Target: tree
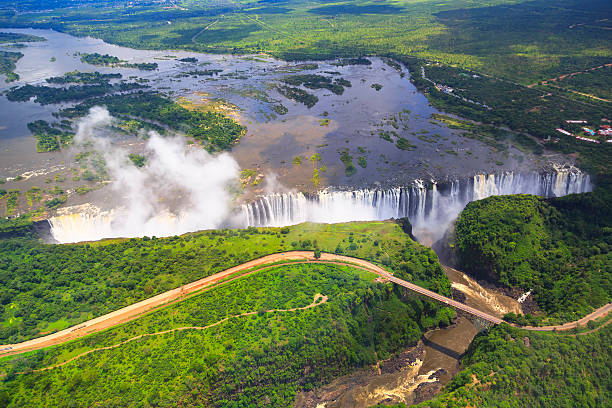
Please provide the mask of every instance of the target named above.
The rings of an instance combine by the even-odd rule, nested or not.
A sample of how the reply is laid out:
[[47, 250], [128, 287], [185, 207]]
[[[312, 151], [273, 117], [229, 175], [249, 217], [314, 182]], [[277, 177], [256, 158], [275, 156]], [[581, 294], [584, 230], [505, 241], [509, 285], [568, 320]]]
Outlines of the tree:
[[321, 253], [320, 249], [315, 249], [314, 254], [315, 259], [320, 259], [321, 257]]

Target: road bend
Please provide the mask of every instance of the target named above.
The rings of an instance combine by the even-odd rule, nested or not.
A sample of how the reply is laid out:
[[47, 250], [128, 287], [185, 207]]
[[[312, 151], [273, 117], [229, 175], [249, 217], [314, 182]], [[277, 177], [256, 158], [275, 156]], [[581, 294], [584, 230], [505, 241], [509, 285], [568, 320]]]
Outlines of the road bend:
[[[205, 289], [209, 289], [220, 282], [236, 279], [256, 272], [289, 264], [318, 263], [336, 264], [353, 267], [374, 273], [385, 279], [410, 290], [439, 302], [471, 314], [494, 324], [500, 324], [504, 320], [446, 297], [394, 276], [383, 268], [368, 261], [362, 259], [327, 253], [322, 253], [319, 259], [315, 259], [314, 252], [310, 251], [289, 251], [269, 255], [259, 258], [187, 284], [112, 312], [52, 334], [15, 344], [0, 345], [0, 356], [12, 355], [56, 345], [92, 334], [129, 321], [174, 302], [179, 301], [194, 293]], [[590, 321], [604, 316], [612, 310], [612, 304], [608, 304], [580, 320], [558, 326], [534, 327], [523, 327], [528, 330], [546, 331], [559, 330], [567, 330]]]

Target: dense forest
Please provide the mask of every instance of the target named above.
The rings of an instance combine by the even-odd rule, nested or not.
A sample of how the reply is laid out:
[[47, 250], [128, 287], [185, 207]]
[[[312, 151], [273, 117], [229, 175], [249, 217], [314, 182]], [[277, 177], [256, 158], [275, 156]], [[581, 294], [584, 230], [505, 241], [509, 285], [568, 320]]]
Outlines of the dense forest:
[[129, 63], [118, 58], [107, 54], [92, 53], [90, 54], [81, 54], [81, 61], [92, 65], [103, 66], [117, 67], [128, 68], [134, 68], [142, 70], [152, 71], [158, 68], [158, 63]]
[[4, 74], [6, 78], [5, 80], [7, 83], [19, 80], [19, 75], [13, 72], [16, 66], [16, 62], [23, 57], [22, 53], [18, 52], [0, 51], [0, 74]]
[[[501, 125], [506, 126], [518, 133], [513, 137], [515, 144], [537, 153], [544, 147], [566, 153], [578, 153], [583, 168], [594, 173], [606, 173], [612, 171], [609, 158], [612, 153], [612, 145], [608, 143], [597, 144], [583, 141], [559, 133], [556, 129], [567, 126], [565, 120], [586, 120], [594, 130], [606, 123], [609, 110], [609, 102], [594, 99], [574, 98], [549, 87], [529, 87], [510, 81], [488, 77], [477, 71], [471, 71], [439, 64], [434, 64], [420, 59], [395, 56], [406, 65], [412, 74], [410, 79], [417, 87], [426, 94], [430, 102], [438, 109], [475, 121], [479, 129], [465, 134], [469, 137], [474, 137], [485, 142], [506, 139], [505, 132], [497, 128]], [[439, 86], [451, 87], [451, 92], [438, 89]]]
[[[187, 137], [191, 137], [199, 142], [210, 152], [228, 150], [245, 134], [246, 129], [231, 118], [221, 113], [184, 108], [172, 100], [155, 93], [139, 91], [135, 93], [110, 95], [102, 97], [89, 99], [71, 108], [66, 108], [60, 112], [60, 116], [72, 119], [86, 115], [90, 108], [97, 105], [106, 107], [113, 116], [130, 119], [137, 118], [153, 124], [159, 124], [176, 131], [184, 131]], [[157, 126], [162, 132], [164, 129]]]
[[12, 89], [6, 94], [7, 100], [15, 102], [29, 101], [32, 97], [34, 101], [42, 105], [66, 102], [79, 101], [112, 93], [129, 91], [137, 89], [147, 88], [147, 86], [133, 82], [127, 83], [111, 84], [107, 82], [89, 85], [76, 85], [60, 88], [42, 85], [33, 85], [27, 84], [21, 87]]
[[468, 204], [456, 222], [455, 243], [461, 268], [470, 274], [506, 286], [517, 287], [527, 291], [532, 289], [534, 298], [538, 304], [548, 315], [546, 320], [550, 322], [574, 320], [611, 301], [612, 287], [612, 216], [610, 212], [612, 197], [608, 183], [602, 177], [599, 181], [601, 186], [591, 193], [548, 199], [526, 195], [492, 197]]
[[[389, 283], [375, 283], [373, 274], [341, 266], [309, 264], [279, 266], [220, 286], [115, 328], [77, 340], [55, 348], [2, 360], [1, 367], [8, 374], [0, 388], [10, 399], [8, 406], [66, 407], [89, 406], [96, 403], [108, 406], [187, 406], [232, 407], [248, 406], [291, 407], [297, 391], [313, 389], [357, 368], [372, 364], [417, 341], [425, 329], [448, 324], [453, 311], [414, 296], [405, 297], [401, 290]], [[144, 337], [108, 350], [96, 351], [51, 371], [31, 372], [39, 368], [57, 364], [88, 350], [117, 344], [135, 336], [183, 327], [203, 327], [218, 323], [210, 328], [177, 331]], [[308, 309], [290, 311], [311, 304], [316, 294], [326, 295], [328, 300]], [[244, 313], [252, 315], [232, 317]]]
[[72, 3], [79, 7], [67, 7], [65, 2], [43, 1], [34, 11], [32, 3], [1, 0], [0, 5], [0, 26], [48, 28], [81, 36], [90, 35], [112, 43], [134, 48], [157, 49], [186, 49], [202, 52], [246, 54], [264, 52], [286, 60], [329, 59], [339, 57], [356, 59], [364, 55], [385, 55], [392, 53], [404, 56], [413, 56], [471, 69], [483, 70], [487, 74], [512, 80], [525, 85], [570, 72], [578, 71], [609, 62], [610, 20], [604, 17], [610, 14], [610, 3], [605, 0], [562, 0], [554, 3], [544, 0], [522, 1], [503, 0], [441, 3], [432, 1], [412, 2], [349, 0], [332, 4], [315, 3], [304, 0], [290, 0], [279, 4], [273, 1], [247, 0], [230, 4], [219, 0], [203, 2], [184, 0], [173, 2], [176, 8], [154, 1], [114, 1], [84, 0]]
[[574, 336], [553, 333], [545, 334], [524, 331], [505, 325], [493, 327], [489, 332], [476, 337], [463, 360], [464, 370], [453, 379], [440, 396], [418, 405], [422, 408], [455, 408], [471, 406], [504, 408], [519, 407], [545, 408], [608, 407], [612, 398], [610, 379], [612, 375], [612, 349], [610, 345], [612, 325], [608, 325], [591, 334]]
[[[38, 336], [43, 332], [59, 330], [201, 278], [264, 255], [294, 249], [316, 249], [361, 257], [387, 265], [406, 279], [446, 295], [450, 294], [448, 279], [443, 272], [433, 251], [414, 243], [396, 224], [388, 222], [321, 225], [306, 224], [282, 228], [207, 231], [178, 237], [102, 241], [90, 244], [58, 245], [42, 244], [27, 236], [15, 237], [5, 225], [4, 239], [0, 239], [0, 307], [3, 324], [0, 330], [0, 343], [15, 342]], [[24, 230], [23, 221], [19, 220], [19, 231]]]

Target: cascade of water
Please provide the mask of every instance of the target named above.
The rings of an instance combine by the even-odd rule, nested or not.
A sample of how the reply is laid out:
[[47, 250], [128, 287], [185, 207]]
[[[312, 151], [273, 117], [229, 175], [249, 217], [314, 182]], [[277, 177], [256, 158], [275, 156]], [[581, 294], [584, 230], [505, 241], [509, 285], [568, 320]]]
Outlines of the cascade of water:
[[[238, 220], [229, 220], [215, 227], [231, 226], [283, 226], [306, 222], [332, 223], [408, 217], [416, 230], [428, 231], [433, 238], [439, 238], [464, 207], [471, 201], [495, 195], [526, 193], [550, 197], [592, 191], [589, 175], [574, 169], [561, 169], [551, 173], [509, 173], [476, 175], [472, 178], [441, 184], [432, 183], [429, 187], [421, 180], [416, 180], [412, 186], [387, 189], [362, 189], [350, 191], [336, 191], [329, 189], [308, 195], [298, 192], [276, 193], [263, 196], [250, 203], [242, 205]], [[171, 214], [158, 214], [138, 231], [120, 228], [123, 222], [113, 211], [103, 212], [93, 206], [85, 205], [61, 210], [61, 214], [49, 220], [53, 237], [59, 242], [71, 242], [100, 239], [113, 236], [174, 235], [186, 230], [185, 221]]]
[[480, 174], [467, 181], [453, 181], [443, 189], [434, 182], [429, 189], [422, 180], [416, 180], [412, 186], [400, 188], [345, 191], [324, 190], [307, 198], [301, 193], [287, 192], [264, 196], [242, 207], [244, 226], [276, 226], [289, 225], [307, 221], [324, 223], [383, 219], [408, 217], [415, 228], [436, 229], [441, 234], [451, 222], [470, 201], [482, 199], [494, 195], [521, 194], [533, 194], [548, 197], [557, 197], [569, 194], [587, 192], [592, 189], [589, 175], [572, 168], [559, 170], [553, 173], [520, 173]]

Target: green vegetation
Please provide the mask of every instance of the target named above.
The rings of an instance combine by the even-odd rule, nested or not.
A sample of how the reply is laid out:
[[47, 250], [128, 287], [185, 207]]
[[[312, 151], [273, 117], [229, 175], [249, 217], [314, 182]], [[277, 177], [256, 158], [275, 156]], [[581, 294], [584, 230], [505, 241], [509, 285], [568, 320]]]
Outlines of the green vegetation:
[[135, 166], [139, 168], [143, 167], [146, 163], [146, 157], [142, 155], [132, 153], [128, 155], [128, 156], [130, 160]]
[[418, 147], [417, 146], [413, 144], [407, 139], [403, 137], [399, 137], [396, 142], [397, 149], [398, 148], [402, 150], [406, 150], [411, 151]]
[[50, 124], [43, 120], [39, 120], [27, 124], [28, 128], [37, 140], [36, 148], [38, 152], [43, 152], [56, 151], [69, 144], [73, 141], [74, 134], [57, 127], [57, 124]]
[[[8, 218], [0, 217], [0, 238], [5, 238], [23, 236], [30, 236], [33, 224], [31, 217], [22, 215], [18, 217], [12, 218]], [[0, 200], [2, 200], [7, 191], [0, 189]]]
[[128, 63], [116, 57], [106, 54], [92, 53], [90, 54], [86, 53], [81, 55], [81, 61], [92, 65], [103, 66], [117, 67], [128, 68], [135, 68], [141, 70], [153, 71], [158, 68], [158, 63]]
[[448, 282], [433, 252], [411, 241], [397, 224], [386, 222], [372, 222], [326, 225], [304, 224], [292, 227], [263, 229], [209, 231], [162, 239], [155, 238], [108, 240], [90, 244], [60, 245], [46, 245], [30, 239], [14, 239], [0, 240], [0, 323], [0, 343], [11, 343], [35, 337], [50, 330], [59, 330], [128, 305], [162, 292], [265, 255], [295, 249], [315, 249], [355, 256], [386, 264], [397, 274], [415, 283], [445, 294], [450, 294]]
[[33, 85], [27, 84], [21, 87], [11, 89], [6, 95], [8, 100], [14, 102], [21, 102], [30, 100], [35, 97], [34, 101], [43, 105], [83, 100], [88, 98], [97, 97], [107, 94], [117, 92], [125, 92], [130, 90], [147, 88], [147, 86], [136, 83], [131, 83], [109, 84], [107, 81], [102, 83], [91, 85], [75, 85], [61, 88], [39, 85]]
[[[305, 265], [281, 265], [217, 287], [118, 327], [28, 356], [3, 360], [2, 368], [9, 373], [2, 387], [10, 396], [10, 406], [57, 406], [72, 400], [76, 405], [113, 404], [121, 406], [141, 405], [143, 401], [150, 406], [174, 406], [178, 403], [210, 407], [250, 406], [291, 407], [297, 391], [313, 389], [357, 368], [372, 364], [416, 342], [427, 328], [448, 324], [453, 311], [406, 294], [395, 285], [374, 282], [374, 274], [342, 266], [309, 264]], [[96, 351], [56, 369], [40, 372], [31, 370], [65, 361], [71, 357], [96, 348], [113, 345], [132, 337], [182, 327], [203, 327], [217, 324], [204, 330], [185, 330], [144, 337], [109, 350]], [[328, 300], [308, 309], [291, 311], [311, 304], [317, 293], [327, 296]], [[16, 376], [21, 370], [29, 373]], [[233, 317], [245, 313], [251, 315]]]
[[612, 397], [609, 385], [610, 373], [612, 325], [608, 325], [591, 334], [573, 337], [561, 334], [547, 334], [525, 331], [505, 325], [493, 327], [488, 333], [477, 336], [471, 345], [462, 361], [465, 368], [445, 388], [442, 394], [417, 406], [424, 408], [449, 408], [473, 406], [482, 407], [524, 407], [545, 408], [606, 407]]
[[35, 204], [39, 203], [41, 199], [42, 195], [42, 192], [40, 188], [36, 186], [33, 186], [33, 187], [26, 191], [25, 195], [28, 203], [28, 206], [31, 207]]
[[610, 204], [612, 200], [608, 187], [600, 187], [595, 192], [547, 200], [529, 195], [493, 197], [470, 203], [461, 214], [456, 223], [456, 247], [462, 269], [478, 277], [507, 286], [521, 288], [525, 291], [532, 289], [535, 301], [547, 315], [544, 322], [551, 323], [576, 320], [598, 307], [611, 301], [612, 287], [612, 266], [610, 249], [612, 244]]
[[362, 55], [413, 56], [482, 71], [493, 76], [507, 78], [526, 84], [610, 62], [610, 53], [607, 45], [610, 40], [609, 20], [604, 17], [608, 12], [606, 0], [562, 0], [552, 4], [546, 0], [520, 1], [503, 0], [443, 3], [431, 1], [418, 2], [384, 0], [376, 3], [360, 0], [352, 0], [331, 4], [312, 3], [301, 0], [290, 0], [279, 6], [248, 0], [232, 3], [183, 1], [180, 8], [165, 9], [164, 3], [142, 2], [130, 4], [128, 16], [122, 7], [101, 7], [98, 1], [84, 0], [75, 8], [50, 2], [36, 9], [28, 2], [11, 2], [0, 18], [2, 26], [48, 28], [83, 36], [90, 35], [124, 46], [149, 49], [186, 49], [203, 52], [226, 53], [253, 53], [264, 52], [288, 60], [328, 59], [344, 57], [337, 65], [370, 63], [367, 58], [356, 58]]
[[367, 166], [367, 159], [363, 156], [359, 156], [358, 159], [358, 163], [362, 168], [366, 168]]
[[340, 159], [344, 165], [345, 167], [345, 173], [347, 177], [349, 177], [353, 175], [357, 172], [357, 168], [354, 166], [353, 161], [353, 157], [349, 154], [349, 150], [347, 149], [343, 149], [345, 150], [338, 150], [339, 156], [340, 154]]
[[58, 77], [51, 77], [46, 79], [46, 82], [50, 83], [59, 84], [68, 84], [72, 83], [83, 84], [101, 84], [106, 83], [114, 79], [122, 79], [122, 74], [118, 73], [102, 74], [98, 72], [80, 72], [75, 70], [71, 72], [66, 73], [62, 76]]
[[304, 86], [310, 89], [327, 89], [337, 95], [342, 95], [344, 91], [344, 87], [349, 87], [352, 85], [349, 81], [339, 78], [334, 79], [329, 77], [313, 74], [302, 74], [298, 75], [294, 75], [285, 77], [282, 80], [283, 82], [293, 86]]
[[318, 101], [318, 97], [298, 88], [285, 86], [280, 86], [276, 88], [279, 92], [282, 95], [289, 99], [302, 103], [308, 107], [308, 108], [312, 108]]
[[377, 83], [373, 83], [372, 85], [371, 83], [371, 88], [375, 89], [376, 91], [380, 91], [383, 87], [382, 85]]
[[8, 190], [0, 189], [0, 201], [5, 200], [5, 216], [9, 216], [13, 214], [17, 207], [19, 197], [21, 193], [20, 190], [16, 189]]
[[0, 32], [0, 44], [14, 43], [33, 42], [46, 41], [46, 39], [42, 37], [26, 34], [16, 33], [12, 33]]
[[[153, 128], [155, 123], [160, 123], [175, 131], [184, 131], [186, 135], [199, 141], [210, 152], [228, 150], [244, 135], [246, 129], [235, 121], [221, 113], [194, 109], [186, 109], [175, 102], [158, 94], [140, 91], [136, 93], [113, 95], [89, 99], [73, 107], [62, 110], [59, 115], [72, 119], [86, 115], [90, 108], [97, 105], [105, 106], [113, 116], [126, 119], [138, 118], [144, 121], [153, 121]], [[157, 126], [157, 131], [164, 131], [159, 126]]]
[[[464, 130], [463, 136], [481, 141], [492, 148], [498, 151], [508, 151], [508, 142], [521, 151], [533, 153], [538, 155], [542, 154], [544, 150], [542, 144], [537, 142], [534, 138], [522, 133], [510, 132], [493, 125], [481, 124], [441, 114], [432, 114], [431, 118], [443, 123], [450, 128]], [[418, 138], [429, 142], [431, 139], [423, 135], [419, 135]], [[436, 139], [440, 139], [438, 134]]]
[[612, 103], [612, 66], [604, 66], [599, 68], [591, 70], [587, 72], [582, 71], [566, 77], [558, 79], [554, 81], [549, 81], [544, 84], [541, 82], [545, 89], [551, 88], [556, 89], [560, 88], [584, 96], [591, 99], [602, 98]]
[[295, 156], [292, 160], [292, 164], [299, 166], [301, 166], [303, 158], [301, 157], [303, 156]]
[[[609, 173], [611, 145], [607, 143], [597, 144], [582, 141], [557, 132], [555, 128], [566, 127], [565, 120], [587, 120], [590, 126], [596, 128], [605, 123], [609, 110], [609, 102], [593, 99], [585, 101], [572, 94], [558, 92], [551, 88], [544, 89], [524, 86], [510, 81], [488, 77], [474, 72], [437, 64], [427, 64], [423, 61], [409, 58], [401, 59], [414, 72], [419, 72], [423, 66], [427, 80], [415, 74], [411, 78], [417, 87], [426, 93], [430, 102], [437, 108], [475, 121], [470, 126], [476, 130], [468, 135], [494, 145], [496, 140], [502, 140], [508, 138], [521, 149], [542, 153], [542, 145], [564, 153], [579, 153], [582, 167], [594, 173]], [[439, 91], [433, 82], [454, 88], [452, 93]], [[518, 133], [512, 134], [496, 128], [502, 124]], [[525, 134], [536, 137], [537, 142]]]
[[19, 80], [19, 75], [13, 72], [16, 67], [16, 63], [19, 59], [23, 57], [23, 54], [19, 52], [0, 51], [0, 74], [4, 74], [6, 78], [5, 80], [7, 83]]

